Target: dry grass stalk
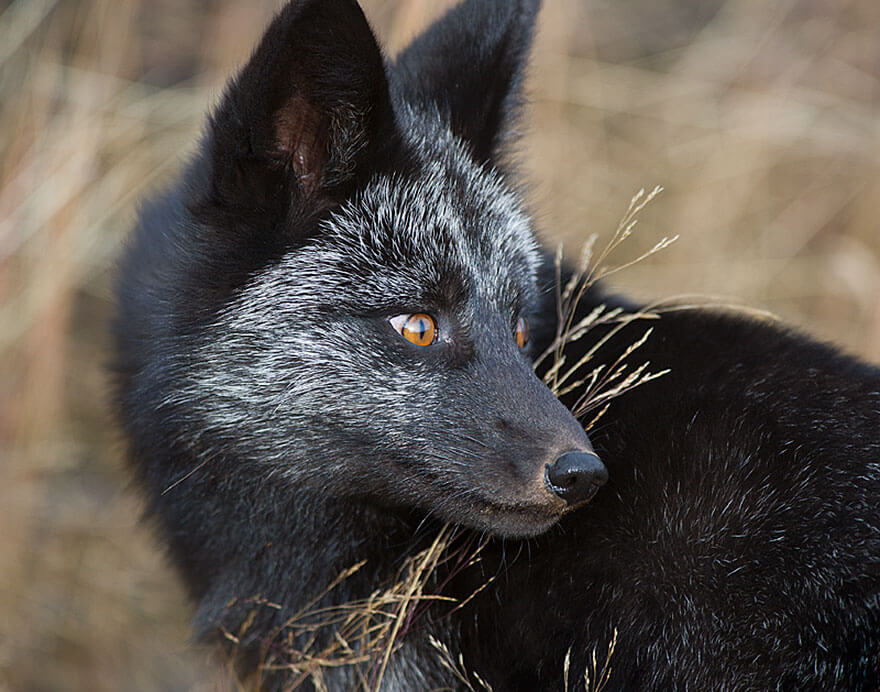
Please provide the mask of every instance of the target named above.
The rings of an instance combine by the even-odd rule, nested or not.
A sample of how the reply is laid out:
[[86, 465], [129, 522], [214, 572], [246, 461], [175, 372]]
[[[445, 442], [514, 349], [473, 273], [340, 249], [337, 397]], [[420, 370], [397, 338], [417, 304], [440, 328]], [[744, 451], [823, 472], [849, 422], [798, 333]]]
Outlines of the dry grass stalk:
[[[611, 658], [616, 647], [618, 631], [615, 627], [603, 664], [599, 668], [596, 649], [592, 650], [589, 664], [583, 673], [584, 692], [601, 692], [609, 681], [611, 672]], [[563, 664], [563, 692], [569, 692], [569, 684], [571, 661], [571, 646], [567, 651]]]
[[585, 692], [602, 692], [610, 679], [611, 669], [611, 658], [616, 647], [618, 632], [615, 627], [606, 654], [605, 659], [600, 668], [598, 664], [596, 648], [594, 648], [591, 653], [590, 664], [584, 673], [584, 686]]
[[[493, 692], [492, 686], [476, 673], [472, 671], [469, 673], [465, 664], [462, 654], [459, 653], [458, 658], [454, 657], [448, 647], [432, 635], [429, 638], [430, 644], [438, 651], [440, 664], [451, 673], [456, 681], [462, 683], [469, 692], [478, 692], [479, 689], [485, 692]], [[471, 678], [475, 679], [480, 688], [475, 688]]]
[[[259, 668], [251, 678], [241, 683], [249, 689], [260, 689], [265, 674], [287, 671], [290, 680], [285, 689], [295, 689], [308, 680], [319, 690], [325, 688], [324, 673], [326, 669], [351, 666], [361, 690], [380, 690], [391, 657], [408, 631], [425, 612], [430, 602], [445, 601], [455, 604], [452, 610], [459, 608], [489, 583], [485, 584], [467, 599], [461, 602], [429, 591], [432, 579], [443, 565], [451, 576], [478, 560], [484, 543], [475, 545], [471, 537], [457, 542], [455, 527], [446, 524], [438, 533], [429, 547], [407, 559], [392, 584], [376, 590], [368, 598], [330, 606], [320, 606], [320, 602], [364, 566], [364, 561], [343, 571], [325, 589], [290, 618], [266, 640]], [[233, 644], [233, 651], [244, 637], [256, 617], [258, 608], [277, 608], [282, 606], [254, 597], [250, 602], [254, 607], [235, 633], [225, 632], [226, 639]]]
[[[594, 360], [598, 351], [623, 328], [635, 320], [659, 319], [659, 312], [650, 308], [631, 312], [600, 304], [584, 317], [575, 321], [580, 302], [586, 293], [598, 282], [649, 257], [670, 246], [679, 236], [665, 237], [648, 250], [635, 258], [618, 265], [607, 264], [611, 255], [632, 233], [638, 222], [638, 215], [663, 189], [656, 186], [651, 192], [639, 191], [631, 200], [611, 239], [594, 258], [595, 235], [590, 237], [584, 247], [577, 267], [563, 287], [561, 246], [557, 252], [555, 260], [557, 279], [557, 332], [551, 345], [536, 359], [535, 368], [552, 357], [552, 363], [544, 375], [544, 381], [554, 394], [561, 397], [575, 390], [583, 390], [571, 410], [578, 418], [593, 410], [600, 409], [585, 429], [591, 429], [606, 410], [611, 399], [666, 374], [668, 370], [649, 372], [649, 361], [632, 368], [627, 361], [648, 339], [653, 329], [649, 328], [612, 363], [597, 364], [587, 372], [584, 368]], [[568, 364], [565, 352], [566, 347], [597, 327], [612, 325], [574, 364]]]

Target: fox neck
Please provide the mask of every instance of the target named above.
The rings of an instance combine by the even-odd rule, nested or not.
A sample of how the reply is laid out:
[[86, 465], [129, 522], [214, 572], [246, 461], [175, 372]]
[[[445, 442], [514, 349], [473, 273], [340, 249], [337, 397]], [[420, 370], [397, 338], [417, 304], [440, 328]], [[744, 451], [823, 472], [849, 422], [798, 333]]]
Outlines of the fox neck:
[[[221, 641], [247, 672], [267, 661], [268, 652], [277, 651], [289, 631], [284, 625], [317, 621], [310, 613], [365, 601], [380, 588], [395, 583], [407, 558], [432, 542], [438, 528], [430, 520], [381, 508], [363, 502], [330, 498], [313, 490], [291, 487], [280, 479], [234, 478], [234, 470], [219, 484], [216, 473], [199, 477], [198, 473], [157, 498], [157, 504], [172, 503], [182, 514], [156, 507], [158, 518], [177, 517], [176, 525], [163, 527], [172, 539], [171, 553], [198, 603], [195, 624], [200, 639]], [[428, 646], [424, 620], [402, 636], [402, 648], [393, 658], [383, 689], [394, 689], [393, 679], [423, 687], [422, 683], [441, 684], [442, 671], [437, 671], [438, 680], [410, 679], [409, 675], [430, 676], [419, 653]], [[431, 634], [448, 642], [443, 623], [431, 623]], [[340, 668], [339, 676], [355, 675], [350, 665]], [[334, 632], [326, 631], [315, 644], [320, 652], [322, 636], [330, 638]], [[361, 567], [341, 580], [340, 576], [360, 563]], [[421, 659], [420, 667], [407, 664]]]

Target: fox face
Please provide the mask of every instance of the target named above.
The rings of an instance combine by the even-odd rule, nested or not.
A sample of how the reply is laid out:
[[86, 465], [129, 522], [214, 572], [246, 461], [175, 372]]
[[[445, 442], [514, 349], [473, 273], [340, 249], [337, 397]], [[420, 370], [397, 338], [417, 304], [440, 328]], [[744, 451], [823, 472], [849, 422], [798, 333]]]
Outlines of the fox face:
[[172, 380], [161, 402], [181, 439], [204, 461], [221, 455], [326, 497], [361, 497], [383, 506], [410, 508], [498, 535], [532, 535], [547, 529], [566, 511], [590, 499], [608, 476], [579, 424], [533, 373], [528, 327], [538, 321], [548, 287], [537, 285], [543, 257], [516, 192], [509, 188], [499, 166], [499, 150], [513, 118], [535, 3], [497, 2], [486, 27], [491, 39], [471, 74], [453, 70], [442, 22], [387, 67], [359, 7], [346, 0], [292, 3], [281, 12], [211, 118], [201, 153], [192, 164], [179, 204], [186, 219], [167, 230], [184, 250], [174, 262], [188, 278], [168, 309], [178, 337], [187, 341], [186, 358], [172, 358], [159, 376]]

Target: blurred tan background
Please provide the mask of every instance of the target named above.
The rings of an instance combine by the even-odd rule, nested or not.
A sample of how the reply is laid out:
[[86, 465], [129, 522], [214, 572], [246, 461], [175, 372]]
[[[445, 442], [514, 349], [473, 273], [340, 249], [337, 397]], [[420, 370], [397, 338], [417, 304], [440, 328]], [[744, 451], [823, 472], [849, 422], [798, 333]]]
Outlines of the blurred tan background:
[[[148, 530], [138, 522], [138, 502], [126, 488], [119, 435], [113, 428], [105, 375], [113, 266], [141, 198], [170, 180], [185, 157], [228, 72], [244, 60], [277, 5], [276, 0], [0, 0], [0, 690], [191, 690], [203, 677], [204, 654], [187, 644], [189, 607]], [[699, 293], [768, 309], [803, 329], [880, 362], [880, 5], [876, 0], [545, 0], [530, 82], [532, 102], [522, 156], [533, 185], [532, 201], [545, 236], [574, 252], [589, 232], [609, 238], [634, 191], [659, 184], [667, 189], [643, 214], [639, 234], [620, 249], [619, 260], [634, 256], [665, 235], [682, 234], [671, 248], [617, 276], [617, 287], [646, 298]], [[450, 2], [365, 0], [365, 9], [380, 38], [392, 53]]]

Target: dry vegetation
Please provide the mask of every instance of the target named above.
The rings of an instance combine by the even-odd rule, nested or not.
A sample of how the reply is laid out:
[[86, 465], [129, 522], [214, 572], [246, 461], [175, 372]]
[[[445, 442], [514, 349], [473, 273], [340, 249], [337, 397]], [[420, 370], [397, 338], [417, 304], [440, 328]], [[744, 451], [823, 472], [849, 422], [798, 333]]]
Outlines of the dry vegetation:
[[[276, 5], [275, 1], [195, 0], [0, 0], [0, 512], [0, 689], [187, 689], [204, 679], [203, 654], [188, 647], [188, 610], [181, 591], [139, 518], [137, 501], [125, 488], [120, 442], [111, 424], [105, 373], [112, 267], [141, 197], [170, 179], [198, 132], [203, 111], [216, 99], [225, 74], [245, 58]], [[546, 0], [531, 82], [533, 101], [522, 158], [534, 184], [534, 202], [547, 236], [575, 250], [591, 232], [610, 235], [632, 191], [659, 182], [667, 191], [643, 213], [643, 231], [627, 242], [633, 256], [649, 251], [661, 237], [683, 236], [673, 247], [611, 278], [617, 286], [646, 298], [688, 293], [719, 294], [772, 310], [793, 323], [880, 361], [880, 125], [880, 5], [874, 0], [712, 0], [704, 3], [638, 0]], [[368, 15], [387, 46], [398, 47], [439, 10], [436, 0], [365, 1]], [[594, 679], [600, 679], [605, 651], [601, 649]]]

